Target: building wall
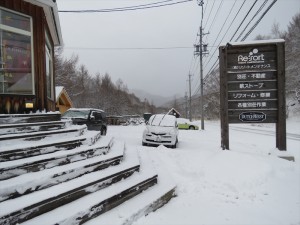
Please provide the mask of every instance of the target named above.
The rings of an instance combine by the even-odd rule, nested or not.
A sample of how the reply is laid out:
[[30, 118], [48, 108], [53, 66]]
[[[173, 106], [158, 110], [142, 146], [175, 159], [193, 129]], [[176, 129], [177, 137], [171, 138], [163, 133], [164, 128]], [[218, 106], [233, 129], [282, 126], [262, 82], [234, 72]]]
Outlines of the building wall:
[[[47, 96], [46, 78], [45, 47], [46, 42], [45, 37], [45, 33], [49, 30], [47, 25], [45, 16], [43, 8], [33, 5], [22, 0], [0, 0], [0, 6], [20, 13], [28, 15], [32, 17], [33, 43], [33, 49], [34, 75], [35, 85], [34, 83], [35, 91], [35, 95], [18, 95], [0, 94], [0, 113], [23, 113], [29, 110], [25, 109], [25, 101], [31, 101], [34, 103], [34, 107], [31, 111], [42, 110], [51, 111], [55, 111], [55, 94], [54, 85], [55, 87], [54, 79], [55, 75], [53, 75], [53, 99], [49, 99]], [[53, 42], [50, 35], [49, 36], [50, 40], [49, 40], [52, 46], [52, 56], [54, 55], [54, 51]], [[54, 74], [54, 68], [53, 71]]]
[[57, 110], [62, 114], [68, 110], [69, 109], [73, 107], [73, 104], [72, 103], [67, 96], [67, 94], [63, 88], [62, 92], [61, 92], [59, 97], [56, 102], [56, 110]]

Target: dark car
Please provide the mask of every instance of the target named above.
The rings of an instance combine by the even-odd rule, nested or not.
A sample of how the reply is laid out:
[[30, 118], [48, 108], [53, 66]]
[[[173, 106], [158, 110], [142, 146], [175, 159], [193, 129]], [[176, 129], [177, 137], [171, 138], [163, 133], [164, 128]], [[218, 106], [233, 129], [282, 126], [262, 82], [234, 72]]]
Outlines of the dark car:
[[73, 123], [73, 124], [80, 125], [86, 124], [89, 131], [90, 130], [97, 130], [101, 131], [101, 135], [106, 135], [107, 129], [106, 113], [103, 110], [90, 108], [71, 108], [62, 115], [62, 119], [71, 119]]

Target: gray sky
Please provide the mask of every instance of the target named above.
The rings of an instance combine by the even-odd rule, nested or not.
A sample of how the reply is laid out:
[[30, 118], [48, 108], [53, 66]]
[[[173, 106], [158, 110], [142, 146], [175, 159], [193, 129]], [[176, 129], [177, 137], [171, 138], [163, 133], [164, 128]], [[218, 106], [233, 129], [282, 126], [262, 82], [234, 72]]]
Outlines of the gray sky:
[[[141, 10], [118, 12], [92, 13], [59, 13], [64, 45], [64, 56], [69, 57], [73, 54], [79, 55], [80, 64], [84, 64], [92, 75], [98, 72], [102, 75], [108, 72], [114, 81], [122, 79], [129, 89], [138, 89], [163, 96], [183, 96], [187, 89], [187, 81], [189, 72], [193, 73], [192, 90], [193, 94], [199, 84], [199, 58], [195, 58], [193, 46], [200, 39], [196, 39], [200, 24], [201, 16], [201, 8], [195, 0], [190, 2], [157, 8]], [[228, 28], [244, 0], [204, 0], [204, 16], [203, 23], [204, 31], [211, 33], [205, 36], [204, 40], [209, 46], [209, 55], [204, 58], [204, 75], [208, 72], [217, 58], [217, 52], [212, 54], [224, 35], [223, 43], [228, 42], [251, 6], [255, 0], [247, 0], [229, 29]], [[278, 0], [266, 15], [252, 33], [246, 40], [251, 40], [259, 34], [266, 35], [270, 34], [273, 23], [278, 22], [281, 30], [286, 30], [288, 24], [296, 13], [300, 12], [300, 0]], [[161, 0], [57, 0], [58, 10], [79, 10], [116, 8], [146, 4], [163, 1]], [[264, 0], [258, 0], [254, 8], [242, 28], [247, 24]], [[249, 26], [247, 30], [258, 20], [258, 15]], [[266, 9], [273, 0], [269, 0], [262, 12]], [[219, 5], [221, 10], [216, 15]], [[229, 13], [232, 7], [231, 15]], [[240, 33], [241, 29], [236, 36]]]

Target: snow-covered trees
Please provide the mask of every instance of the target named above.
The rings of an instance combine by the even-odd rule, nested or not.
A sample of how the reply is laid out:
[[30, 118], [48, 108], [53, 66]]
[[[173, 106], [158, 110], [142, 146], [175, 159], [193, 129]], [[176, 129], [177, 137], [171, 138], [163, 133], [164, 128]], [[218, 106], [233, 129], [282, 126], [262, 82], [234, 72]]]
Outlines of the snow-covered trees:
[[[280, 38], [285, 39], [285, 55], [286, 77], [286, 83], [287, 113], [293, 110], [295, 112], [300, 112], [300, 12], [294, 16], [292, 20], [288, 26], [286, 31], [281, 31], [278, 23], [274, 23], [272, 27], [270, 35], [258, 35], [256, 38], [257, 40], [276, 39]], [[214, 70], [205, 77], [204, 85], [205, 105], [204, 109], [205, 111], [205, 117], [215, 118], [219, 116], [219, 70]]]
[[286, 41], [286, 85], [287, 97], [291, 99], [294, 99], [299, 105], [300, 103], [300, 13], [299, 13], [295, 16], [294, 16], [288, 27], [288, 28], [287, 32], [283, 35]]
[[108, 73], [101, 76], [99, 72], [92, 76], [84, 65], [78, 66], [78, 56], [73, 56], [68, 59], [62, 58], [62, 49], [56, 49], [55, 55], [56, 85], [60, 86], [64, 86], [73, 102], [76, 107], [91, 107], [105, 110], [108, 115], [117, 115], [142, 114], [150, 109], [155, 113], [156, 108], [147, 101], [143, 102], [133, 94], [128, 93], [128, 89], [125, 83], [120, 79], [114, 83]]

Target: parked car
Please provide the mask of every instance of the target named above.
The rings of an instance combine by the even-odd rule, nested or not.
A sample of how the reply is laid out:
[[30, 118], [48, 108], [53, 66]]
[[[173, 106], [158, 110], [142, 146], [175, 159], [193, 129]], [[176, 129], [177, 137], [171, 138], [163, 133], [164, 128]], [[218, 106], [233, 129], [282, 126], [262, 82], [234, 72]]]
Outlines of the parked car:
[[106, 113], [103, 110], [90, 108], [71, 108], [65, 112], [62, 116], [62, 119], [68, 119], [72, 120], [73, 124], [80, 125], [86, 124], [88, 130], [97, 130], [101, 131], [101, 135], [106, 135], [107, 129]]
[[150, 117], [150, 118], [143, 133], [143, 137], [142, 144], [143, 146], [148, 145], [163, 145], [175, 148], [177, 147], [178, 139], [178, 129], [176, 117], [172, 115], [162, 114], [155, 114]]
[[182, 118], [177, 118], [178, 128], [179, 129], [194, 130], [198, 130], [199, 128], [196, 124], [192, 122], [188, 119]]

